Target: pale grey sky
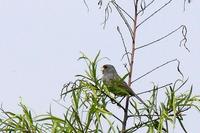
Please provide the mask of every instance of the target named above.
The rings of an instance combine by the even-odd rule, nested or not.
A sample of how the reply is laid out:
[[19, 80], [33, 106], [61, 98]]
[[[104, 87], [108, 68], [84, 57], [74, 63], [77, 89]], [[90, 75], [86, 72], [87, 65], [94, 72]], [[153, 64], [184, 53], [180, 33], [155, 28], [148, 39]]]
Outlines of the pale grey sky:
[[[114, 65], [120, 74], [124, 73], [123, 63], [126, 62], [120, 60], [124, 52], [120, 37], [116, 30], [116, 26], [120, 25], [121, 29], [125, 34], [126, 29], [122, 26], [123, 24], [114, 10], [111, 16], [104, 31], [101, 24], [104, 19], [103, 10], [98, 10], [97, 1], [87, 0], [90, 9], [89, 13], [81, 0], [73, 0], [69, 1], [65, 0], [0, 0], [0, 59], [1, 63], [0, 70], [0, 101], [6, 109], [14, 110], [18, 110], [19, 97], [22, 97], [23, 101], [38, 114], [42, 112], [47, 112], [51, 103], [53, 103], [53, 99], [58, 99], [63, 84], [74, 79], [74, 75], [82, 73], [86, 68], [83, 62], [77, 62], [81, 50], [93, 58], [100, 49], [102, 56], [110, 57], [111, 61], [104, 61], [100, 63], [110, 63]], [[200, 36], [200, 1], [193, 0], [191, 4], [187, 4], [185, 13], [183, 10], [183, 0], [175, 1], [172, 3], [153, 18], [144, 24], [138, 31], [138, 46], [144, 44], [164, 35], [179, 26], [183, 24], [187, 25], [188, 29], [188, 46], [191, 51], [189, 54], [183, 47], [179, 48], [179, 42], [181, 39], [181, 30], [172, 36], [152, 46], [137, 51], [135, 69], [135, 77], [140, 75], [170, 59], [178, 58], [182, 63], [181, 67], [185, 76], [190, 78], [189, 83], [194, 84], [194, 93], [199, 93], [199, 73], [200, 63], [198, 59], [200, 56], [199, 34]], [[151, 86], [152, 80], [159, 85], [167, 82], [174, 81], [178, 76], [175, 63], [171, 63], [168, 67], [165, 67], [142, 80], [136, 83], [137, 88], [144, 88], [141, 90], [137, 90], [138, 92], [146, 90], [145, 86]], [[190, 116], [188, 116], [185, 122], [192, 133], [200, 130], [197, 123], [190, 126], [191, 122], [195, 119], [195, 123], [200, 122], [200, 115], [196, 111], [192, 111]], [[157, 8], [159, 4], [156, 4], [142, 16], [141, 20], [151, 12]], [[128, 3], [124, 3], [124, 7], [128, 5]], [[128, 39], [125, 41], [128, 43]]]

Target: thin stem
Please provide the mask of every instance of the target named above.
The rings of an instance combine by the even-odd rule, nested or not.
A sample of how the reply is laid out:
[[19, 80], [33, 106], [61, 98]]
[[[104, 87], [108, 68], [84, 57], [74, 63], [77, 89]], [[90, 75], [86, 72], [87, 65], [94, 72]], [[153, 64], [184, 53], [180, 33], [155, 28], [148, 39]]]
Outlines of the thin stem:
[[159, 38], [158, 39], [144, 45], [138, 47], [137, 46], [135, 50], [141, 49], [141, 48], [149, 46], [164, 39], [171, 35], [180, 29], [186, 26], [184, 25], [182, 25], [180, 26], [174, 30], [167, 34]]
[[173, 60], [168, 61], [161, 65], [156, 67], [156, 68], [153, 69], [139, 77], [132, 81], [131, 83], [133, 83], [142, 78], [156, 70], [172, 62], [177, 61], [179, 61], [177, 59], [173, 59]]
[[[130, 115], [127, 117], [146, 117], [146, 115]], [[163, 115], [160, 114], [154, 114], [150, 116], [158, 116], [159, 117]], [[179, 114], [179, 116], [186, 116], [186, 114]], [[168, 114], [168, 116], [174, 116], [174, 114]]]
[[157, 13], [165, 7], [173, 1], [171, 0], [170, 0], [162, 6], [153, 13], [148, 17], [140, 23], [136, 26], [138, 27], [151, 18]]
[[136, 94], [139, 95], [150, 92], [156, 90], [158, 90], [164, 88], [173, 84], [174, 83], [168, 83], [168, 84], [158, 87], [156, 89], [152, 89], [142, 92]]
[[[112, 1], [112, 3], [117, 10], [118, 12], [125, 24], [128, 29], [132, 39], [133, 39], [133, 35], [134, 37], [133, 33], [134, 34], [130, 25], [129, 24], [129, 23], [121, 10], [118, 6], [116, 2]], [[134, 23], [135, 23], [135, 22], [134, 21]]]
[[123, 121], [115, 115], [113, 113], [112, 116], [118, 120], [118, 121], [122, 123]]
[[[135, 54], [135, 47], [136, 31], [137, 22], [138, 12], [138, 4], [139, 0], [136, 0], [134, 3], [134, 20], [132, 29], [133, 29], [132, 41], [132, 45], [131, 58], [129, 66], [130, 71], [129, 69], [128, 83], [129, 88], [131, 85], [133, 70], [133, 66]], [[126, 103], [125, 107], [123, 120], [122, 127], [122, 133], [124, 133], [125, 132], [127, 123], [128, 115], [129, 99], [131, 97], [127, 97], [126, 99]]]
[[138, 10], [138, 14], [143, 13], [145, 9], [146, 10], [151, 4], [153, 4], [155, 0], [152, 0], [151, 2], [147, 4], [144, 8], [139, 11]]
[[127, 14], [127, 10], [126, 12], [121, 6], [118, 6], [120, 5], [115, 2], [116, 6], [122, 11], [134, 22], [135, 21], [131, 16], [128, 12]]
[[128, 53], [129, 55], [129, 53], [126, 46], [123, 36], [120, 30], [119, 25], [117, 28], [118, 33], [119, 33], [122, 40], [123, 45], [124, 47], [125, 53], [122, 58], [122, 60], [125, 54], [126, 56], [129, 64], [130, 66], [130, 59]]

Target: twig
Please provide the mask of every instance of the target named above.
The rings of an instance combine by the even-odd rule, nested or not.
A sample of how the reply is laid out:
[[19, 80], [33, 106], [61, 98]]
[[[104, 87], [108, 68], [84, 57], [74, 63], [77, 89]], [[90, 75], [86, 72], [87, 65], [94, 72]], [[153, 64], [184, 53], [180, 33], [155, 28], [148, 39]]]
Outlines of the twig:
[[180, 45], [179, 46], [183, 45], [188, 52], [190, 52], [190, 51], [187, 47], [186, 45], [187, 41], [187, 36], [186, 38], [187, 34], [187, 29], [185, 25], [183, 25], [182, 31], [183, 39], [180, 41]]
[[181, 61], [177, 60], [178, 64], [177, 66], [177, 70], [182, 77], [183, 80], [184, 78], [184, 76], [180, 69], [180, 62]]
[[130, 14], [126, 12], [128, 11], [126, 11], [121, 7], [120, 7], [118, 3], [117, 5], [117, 3], [113, 1], [119, 9], [125, 13], [134, 23], [136, 21], [130, 16], [132, 15], [128, 15]]
[[177, 91], [185, 85], [189, 78], [186, 78], [188, 79], [184, 81], [175, 91]]
[[142, 14], [146, 8], [147, 9], [151, 4], [154, 4], [152, 3], [156, 0], [153, 0], [145, 6], [143, 6], [145, 7], [140, 9], [142, 10], [138, 11], [138, 16], [141, 12]]
[[169, 86], [173, 84], [174, 83], [168, 83], [168, 84], [155, 88], [157, 89], [152, 89], [142, 92], [136, 94], [139, 95], [150, 92], [152, 91], [161, 89], [167, 86]]
[[112, 8], [110, 6], [110, 2], [109, 2], [106, 7], [104, 11], [105, 15], [104, 13], [104, 18], [103, 27], [105, 30], [105, 27], [110, 15], [109, 12], [112, 12]]
[[172, 0], [170, 0], [162, 6], [153, 13], [148, 17], [147, 18], [137, 25], [137, 28], [149, 19], [161, 10], [169, 4], [170, 4]]
[[161, 65], [153, 69], [141, 76], [131, 82], [131, 84], [142, 78], [156, 70], [172, 62], [177, 61], [177, 59], [173, 59], [173, 60], [168, 61]]
[[188, 133], [183, 124], [180, 117], [177, 117], [178, 121], [179, 121], [180, 125], [185, 133]]
[[129, 31], [130, 34], [133, 40], [134, 36], [133, 38], [133, 32], [131, 27], [129, 23], [120, 9], [116, 3], [117, 2], [112, 1], [112, 3], [117, 10], [119, 14], [124, 22]]
[[[185, 11], [186, 4], [186, 0], [184, 0], [183, 10]], [[191, 3], [191, 0], [188, 0], [188, 3]]]
[[144, 126], [142, 125], [147, 125], [149, 123], [154, 122], [160, 119], [159, 117], [153, 120], [149, 121], [148, 121], [141, 123], [138, 124], [133, 127], [130, 128], [125, 131], [126, 132], [133, 132], [137, 130], [138, 129], [140, 129], [138, 128]]
[[[141, 117], [139, 116], [143, 117], [146, 117], [146, 115], [130, 115], [127, 117]], [[158, 117], [163, 115], [155, 114], [154, 114], [150, 116], [158, 116]], [[186, 116], [186, 114], [177, 114], [180, 116]], [[174, 114], [168, 114], [168, 116], [174, 116]]]
[[115, 115], [113, 113], [112, 116], [122, 123], [123, 123], [123, 121]]
[[10, 112], [8, 112], [3, 109], [3, 105], [1, 104], [0, 110], [1, 110], [3, 114], [4, 114], [11, 120], [15, 123], [16, 123], [18, 122], [14, 120], [16, 119], [14, 119], [9, 115], [7, 114]]
[[[135, 50], [141, 49], [142, 48], [153, 44], [162, 40], [166, 38], [180, 29], [185, 27], [185, 25], [182, 25], [180, 26], [166, 35], [158, 39], [144, 45], [137, 47]], [[181, 41], [182, 41], [182, 40], [181, 39]]]
[[127, 67], [127, 64], [124, 64], [125, 70], [126, 68], [127, 73], [129, 73], [129, 71]]
[[117, 30], [120, 35], [120, 36], [122, 40], [123, 45], [124, 47], [125, 53], [122, 57], [122, 60], [125, 54], [127, 57], [127, 59], [130, 66], [130, 59], [128, 55], [129, 52], [128, 52], [124, 39], [119, 27], [120, 26], [117, 26]]
[[89, 7], [86, 1], [87, 0], [83, 0], [84, 4], [86, 6], [88, 13], [89, 11]]
[[[130, 128], [125, 131], [125, 132], [129, 132], [129, 131], [133, 132], [137, 130], [138, 129], [140, 129], [138, 128], [143, 126], [144, 125], [148, 125], [146, 124], [154, 122], [160, 119], [160, 117], [157, 113], [158, 118], [151, 120], [145, 121], [147, 122], [140, 123], [136, 125], [135, 126]], [[168, 112], [169, 116], [174, 116], [175, 115], [179, 116], [183, 116], [186, 114], [181, 114], [181, 112], [187, 111], [187, 110], [180, 111], [179, 109], [180, 112], [178, 112], [178, 114], [169, 114], [172, 112], [174, 110], [169, 110]], [[155, 116], [156, 116], [156, 115], [155, 114]]]

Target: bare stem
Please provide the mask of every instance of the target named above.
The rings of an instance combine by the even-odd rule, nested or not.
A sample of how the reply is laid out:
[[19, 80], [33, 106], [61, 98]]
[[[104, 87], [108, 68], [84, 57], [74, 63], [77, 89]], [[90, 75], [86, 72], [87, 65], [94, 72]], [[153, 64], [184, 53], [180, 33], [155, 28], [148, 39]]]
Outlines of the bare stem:
[[[138, 47], [134, 50], [137, 50], [151, 45], [164, 39], [176, 32], [181, 29], [183, 30], [186, 26], [184, 25], [182, 25], [180, 26], [174, 30], [167, 34], [161, 37], [160, 38], [153, 41], [144, 45]], [[183, 43], [183, 40], [185, 40], [185, 38], [184, 34], [183, 35], [184, 38], [182, 39], [180, 43], [180, 45], [182, 41]], [[185, 46], [185, 45], [184, 44], [184, 46]]]
[[152, 89], [142, 92], [136, 94], [139, 95], [147, 93], [155, 90], [159, 90], [168, 86], [172, 85], [174, 83], [168, 83], [168, 84], [158, 87], [156, 89]]
[[161, 10], [173, 1], [171, 0], [170, 0], [162, 6], [154, 12], [148, 17], [140, 23], [136, 26], [138, 27], [142, 25], [142, 24], [151, 18]]
[[[130, 88], [131, 85], [133, 70], [133, 66], [135, 54], [135, 47], [136, 31], [137, 25], [138, 9], [138, 4], [139, 0], [136, 0], [134, 3], [134, 20], [132, 30], [133, 28], [132, 32], [133, 30], [132, 40], [132, 44], [131, 57], [129, 67], [130, 71], [129, 69], [128, 84]], [[125, 132], [128, 118], [128, 114], [129, 100], [130, 97], [127, 97], [126, 99], [126, 103], [125, 107], [123, 120], [122, 127], [122, 133], [124, 133]]]
[[126, 46], [124, 39], [119, 27], [117, 27], [117, 30], [120, 35], [120, 36], [122, 40], [123, 45], [124, 47], [125, 53], [122, 58], [122, 60], [125, 55], [126, 55], [129, 65], [130, 65], [130, 62], [129, 53]]
[[[158, 66], [151, 70], [139, 77], [132, 81], [131, 84], [137, 81], [151, 73], [160, 68], [161, 68], [166, 65], [170, 63], [175, 61], [180, 62], [176, 59], [174, 59], [169, 61], [168, 61], [163, 64]], [[177, 67], [179, 70], [179, 63]], [[182, 75], [182, 74], [181, 73], [181, 75]]]

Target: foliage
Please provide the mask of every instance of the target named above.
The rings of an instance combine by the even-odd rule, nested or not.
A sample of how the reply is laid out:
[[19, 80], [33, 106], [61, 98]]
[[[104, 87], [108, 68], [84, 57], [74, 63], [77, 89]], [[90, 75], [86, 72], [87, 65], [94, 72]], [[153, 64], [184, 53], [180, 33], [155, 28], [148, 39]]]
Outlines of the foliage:
[[[21, 102], [19, 105], [22, 110], [22, 113], [15, 113], [10, 111], [6, 111], [1, 105], [0, 128], [0, 132], [47, 133], [45, 132], [60, 133], [93, 133], [114, 132], [131, 133], [137, 131], [144, 131], [152, 133], [155, 132], [170, 132], [176, 127], [178, 123], [185, 133], [187, 130], [184, 126], [183, 118], [187, 115], [187, 111], [193, 108], [200, 111], [199, 103], [200, 101], [200, 97], [192, 94], [193, 87], [186, 88], [187, 80], [181, 80], [179, 79], [173, 83], [169, 83], [162, 86], [157, 86], [154, 84], [149, 90], [136, 94], [139, 95], [145, 95], [145, 104], [139, 102], [134, 96], [123, 98], [114, 96], [102, 82], [98, 74], [99, 63], [101, 60], [99, 51], [95, 58], [91, 59], [83, 53], [79, 59], [84, 61], [87, 65], [85, 73], [76, 75], [76, 80], [65, 84], [61, 92], [61, 97], [64, 101], [66, 105], [62, 105], [65, 109], [63, 117], [56, 116], [50, 110], [48, 113], [34, 116], [27, 106]], [[136, 35], [138, 27], [139, 27], [172, 2], [172, 0], [170, 0], [151, 14], [146, 18], [140, 22], [138, 22], [138, 17], [143, 15], [146, 9], [150, 7], [156, 0], [152, 0], [147, 3], [146, 0], [134, 0], [133, 8], [135, 13], [131, 16], [126, 10], [121, 7], [118, 1], [112, 0], [105, 4], [103, 0], [98, 0], [98, 4], [101, 9], [105, 5], [105, 17], [104, 26], [105, 26], [113, 7], [115, 9], [123, 21], [130, 34], [131, 40], [130, 46], [132, 46], [130, 50], [126, 48], [125, 40], [119, 26], [117, 26], [117, 30], [121, 37], [125, 53], [122, 58], [126, 57], [128, 63], [125, 65], [128, 74], [124, 75], [122, 79], [128, 78], [128, 84], [130, 87], [133, 83], [154, 71], [172, 62], [178, 62], [177, 71], [183, 76], [183, 75], [179, 68], [180, 63], [178, 59], [175, 59], [168, 61], [161, 65], [151, 70], [137, 79], [132, 80], [133, 69], [133, 65], [135, 57], [135, 51], [142, 48], [152, 45], [180, 30], [182, 31], [183, 38], [180, 42], [180, 46], [184, 46], [188, 51], [190, 50], [186, 47], [187, 37], [186, 39], [187, 29], [185, 25], [181, 25], [169, 33], [151, 42], [136, 48]], [[186, 0], [184, 0], [184, 8], [185, 4]], [[184, 90], [188, 90], [185, 93]]]
[[[66, 107], [66, 111], [63, 118], [58, 117], [50, 112], [46, 114], [33, 117], [31, 112], [21, 101], [20, 106], [23, 112], [20, 114], [15, 114], [14, 112], [6, 111], [1, 107], [2, 115], [0, 126], [0, 131], [11, 132], [28, 132], [32, 133], [49, 132], [64, 132], [68, 133], [75, 132], [73, 133], [94, 132], [94, 133], [101, 132], [120, 132], [120, 125], [123, 121], [122, 122], [123, 115], [120, 115], [125, 108], [123, 102], [119, 102], [120, 98], [116, 98], [106, 90], [102, 83], [101, 79], [97, 75], [97, 70], [99, 59], [99, 54], [93, 59], [95, 60], [91, 60], [83, 54], [79, 59], [86, 61], [88, 68], [83, 75], [77, 75], [77, 80], [64, 85], [61, 95], [62, 98], [66, 99], [66, 100], [70, 106]], [[137, 102], [135, 98], [133, 97], [130, 98], [130, 105], [128, 109], [128, 119], [130, 119], [129, 126], [125, 132], [133, 132], [143, 128], [149, 132], [154, 132], [156, 131], [161, 132], [165, 131], [168, 132], [171, 124], [174, 128], [177, 122], [181, 125], [182, 129], [186, 132], [186, 130], [183, 123], [184, 117], [190, 108], [195, 108], [200, 111], [199, 105], [196, 103], [200, 101], [200, 96], [192, 96], [192, 87], [186, 92], [181, 92], [185, 85], [187, 81], [183, 81], [177, 80], [175, 83], [161, 87], [154, 85], [152, 89], [144, 93], [150, 93], [148, 100], [146, 102], [149, 107], [145, 107], [142, 103]], [[164, 101], [160, 102], [158, 98], [158, 91], [162, 89], [164, 91], [165, 89], [165, 97]], [[114, 107], [119, 111], [112, 111]]]

